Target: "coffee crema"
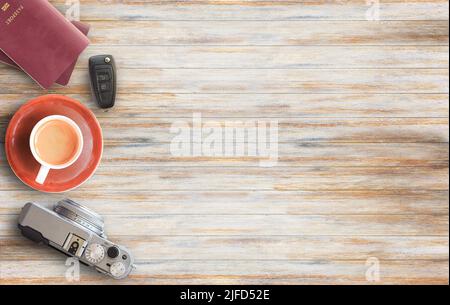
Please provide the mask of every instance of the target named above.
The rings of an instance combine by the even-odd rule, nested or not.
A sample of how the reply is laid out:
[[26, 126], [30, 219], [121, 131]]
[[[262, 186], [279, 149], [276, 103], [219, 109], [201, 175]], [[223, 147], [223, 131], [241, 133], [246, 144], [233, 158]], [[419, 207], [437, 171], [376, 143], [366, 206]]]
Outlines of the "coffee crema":
[[51, 165], [61, 165], [69, 162], [76, 156], [80, 144], [77, 132], [73, 126], [66, 122], [61, 120], [52, 120], [45, 123], [37, 130], [34, 141], [36, 152], [43, 161]]

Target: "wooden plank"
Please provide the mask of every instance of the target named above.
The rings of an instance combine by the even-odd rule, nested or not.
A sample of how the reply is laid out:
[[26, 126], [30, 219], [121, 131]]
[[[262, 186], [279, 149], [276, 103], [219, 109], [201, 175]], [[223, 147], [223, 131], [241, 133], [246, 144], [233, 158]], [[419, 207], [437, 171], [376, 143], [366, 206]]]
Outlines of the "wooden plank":
[[[331, 119], [327, 120], [315, 119], [277, 119], [278, 125], [278, 143], [291, 142], [350, 142], [354, 143], [381, 142], [391, 142], [395, 143], [408, 142], [429, 143], [434, 142], [447, 143], [449, 138], [448, 119], [441, 118], [433, 119], [345, 119]], [[171, 143], [176, 133], [171, 133], [170, 128], [177, 122], [183, 122], [188, 127], [181, 130], [188, 132], [191, 130], [192, 120], [188, 119], [179, 121], [175, 119], [161, 120], [133, 119], [135, 120], [121, 119], [112, 120], [101, 119], [100, 123], [103, 128], [105, 141], [109, 143]], [[238, 135], [233, 139], [222, 139], [227, 143], [246, 143], [246, 138]], [[219, 124], [224, 127], [226, 123], [237, 128], [243, 120], [225, 120]], [[202, 140], [208, 135], [202, 134]]]
[[67, 194], [46, 194], [25, 189], [18, 191], [5, 191], [1, 192], [2, 202], [0, 209], [0, 215], [18, 215], [25, 202], [34, 202], [50, 208], [58, 201], [68, 197], [103, 215], [139, 215], [143, 213], [166, 215], [218, 215], [270, 215], [277, 214], [286, 215], [382, 215], [448, 215], [449, 190], [443, 191], [398, 190], [392, 191], [385, 190], [339, 191], [240, 191], [122, 191], [100, 189], [96, 190], [77, 189]]
[[[89, 57], [99, 54], [116, 54], [116, 66], [120, 69], [134, 69], [138, 68], [159, 69], [187, 68], [192, 69], [218, 68], [249, 69], [290, 69], [313, 68], [321, 69], [328, 68], [350, 69], [355, 68], [361, 69], [368, 68], [446, 68], [449, 64], [448, 60], [449, 46], [443, 46], [294, 46], [160, 46], [114, 46], [104, 44], [100, 45], [92, 45], [83, 53], [77, 64], [78, 69], [86, 68]], [[1, 65], [0, 70], [7, 66]]]
[[[300, 68], [362, 68], [448, 68], [448, 56], [449, 50], [448, 46], [326, 46], [277, 46], [273, 47], [269, 46], [217, 46], [213, 47], [205, 46], [145, 46], [141, 47], [129, 46], [122, 46], [92, 45], [82, 56], [79, 62], [79, 67], [83, 69], [89, 57], [96, 54], [111, 53], [120, 55], [117, 59], [118, 69], [133, 68], [233, 68], [239, 69], [254, 68], [260, 69], [265, 68], [277, 69], [281, 68], [285, 69]], [[352, 54], [347, 57], [343, 54]]]
[[[96, 0], [83, 0], [80, 7], [80, 15], [85, 20], [190, 20], [350, 20], [366, 20], [366, 12], [370, 6], [363, 1], [353, 0], [316, 0], [312, 1], [292, 0], [271, 1], [261, 0], [184, 0], [178, 1], [164, 0], [115, 1], [111, 4]], [[385, 0], [380, 5], [381, 11], [380, 20], [448, 20], [448, 2], [441, 0]], [[49, 0], [63, 12], [70, 7], [66, 0]]]
[[[296, 143], [280, 143], [278, 147], [278, 167], [305, 166], [382, 166], [423, 166], [448, 167], [448, 155], [449, 149], [448, 144], [336, 144], [310, 145], [300, 146]], [[103, 163], [113, 166], [167, 166], [195, 166], [199, 164], [203, 166], [222, 166], [226, 167], [251, 166], [260, 166], [258, 157], [229, 158], [225, 157], [190, 157], [172, 156], [168, 145], [160, 145], [136, 144], [130, 145], [113, 144], [105, 146]]]
[[[368, 118], [338, 119], [306, 118], [304, 119], [275, 119], [278, 124], [278, 143], [297, 143], [301, 148], [303, 144], [316, 143], [449, 143], [448, 118]], [[180, 130], [188, 136], [192, 131], [192, 119], [135, 119], [131, 120], [127, 118], [99, 118], [103, 130], [104, 142], [108, 144], [116, 143], [129, 144], [135, 144], [139, 143], [151, 145], [157, 143], [171, 143]], [[222, 132], [222, 141], [228, 145], [236, 143], [248, 143], [246, 133], [241, 132], [233, 138], [225, 136], [225, 125], [236, 128], [240, 131], [246, 131], [242, 124], [246, 120], [234, 119], [225, 119], [218, 122]], [[249, 123], [255, 124], [256, 120], [260, 120], [268, 125], [271, 120], [263, 118], [259, 119], [249, 119]], [[6, 131], [7, 121], [0, 121], [0, 128]], [[207, 119], [202, 119], [202, 125], [212, 121]], [[208, 133], [202, 132], [202, 141], [207, 137]], [[3, 132], [0, 136], [0, 141], [5, 141]], [[179, 125], [181, 129], [176, 128]]]
[[[182, 191], [225, 191], [229, 190], [264, 191], [325, 191], [348, 190], [356, 191], [371, 190], [448, 190], [449, 186], [448, 167], [425, 168], [421, 167], [388, 167], [384, 168], [370, 167], [323, 168], [311, 167], [286, 168], [280, 169], [276, 167], [266, 168], [250, 167], [246, 168], [178, 167], [122, 167], [118, 166], [112, 167], [100, 166], [90, 181], [79, 188], [83, 190], [126, 190], [130, 192], [137, 191], [159, 191], [163, 190]], [[0, 166], [0, 191], [11, 190], [22, 190], [27, 189], [11, 172], [10, 168], [6, 166]]]
[[[212, 235], [231, 236], [266, 236], [270, 235], [285, 236], [312, 236], [327, 235], [338, 236], [342, 235], [349, 236], [387, 236], [448, 236], [449, 215], [166, 215], [148, 214], [144, 212], [139, 215], [111, 215], [105, 218], [105, 226], [110, 236], [127, 236], [131, 234], [142, 237], [159, 235], [206, 236]], [[0, 215], [0, 228], [3, 236], [17, 236], [17, 215]]]
[[[218, 260], [228, 261], [233, 260], [335, 260], [343, 259], [350, 260], [363, 260], [369, 257], [376, 257], [381, 260], [423, 260], [427, 259], [442, 260], [448, 259], [448, 237], [394, 237], [390, 236], [376, 237], [328, 236], [248, 236], [243, 237], [209, 236], [198, 237], [184, 236], [150, 236], [146, 237], [136, 236], [109, 236], [109, 239], [119, 244], [124, 245], [141, 261], [166, 260], [196, 260], [200, 259], [205, 261]], [[33, 261], [40, 261], [61, 260], [62, 254], [42, 245], [38, 245], [20, 235], [8, 237], [0, 237], [0, 260]]]
[[[329, 119], [325, 120], [321, 118], [306, 118], [304, 119], [275, 119], [278, 124], [278, 143], [297, 143], [301, 147], [312, 142], [317, 143], [449, 143], [448, 118], [381, 118]], [[180, 131], [184, 132], [188, 137], [192, 130], [192, 118], [182, 119], [156, 119], [102, 118], [98, 118], [103, 130], [104, 142], [108, 145], [114, 143], [119, 143], [132, 145], [140, 143], [150, 145], [157, 143], [165, 143], [169, 145]], [[222, 141], [228, 145], [239, 143], [247, 144], [248, 142], [242, 123], [248, 120], [236, 119], [226, 119], [218, 121], [222, 133]], [[229, 128], [234, 127], [244, 132], [232, 137], [225, 137], [225, 123]], [[256, 120], [264, 122], [267, 126], [271, 120], [263, 118], [259, 119], [249, 119], [249, 123], [255, 124]], [[5, 131], [9, 120], [0, 121], [0, 128]], [[4, 133], [0, 133], [0, 142], [4, 142]], [[208, 133], [202, 132], [202, 141], [207, 137]], [[204, 125], [212, 120], [202, 119]], [[176, 123], [180, 123], [182, 128], [178, 130]], [[186, 147], [190, 146], [187, 138]]]
[[[448, 153], [449, 149], [448, 143], [422, 143], [416, 144], [412, 143], [362, 144], [352, 143], [348, 144], [338, 143], [327, 144], [313, 143], [302, 145], [295, 143], [278, 143], [278, 158], [277, 167], [305, 166], [334, 167], [358, 166], [387, 167], [391, 166], [398, 167], [404, 166], [429, 167], [444, 167], [449, 165]], [[161, 167], [184, 166], [189, 167], [201, 165], [205, 167], [256, 167], [260, 166], [260, 157], [216, 157], [212, 156], [196, 157], [191, 157], [172, 155], [168, 144], [164, 143], [149, 144], [141, 143], [134, 144], [112, 143], [105, 145], [102, 160], [102, 165], [113, 166], [144, 166]], [[4, 152], [4, 146], [0, 144], [0, 164], [7, 162]]]
[[[90, 93], [83, 94], [70, 94], [70, 96], [80, 101], [91, 109], [97, 117], [104, 118], [192, 118], [192, 113], [201, 113], [203, 118], [295, 118], [310, 117], [333, 118], [386, 118], [390, 117], [437, 118], [449, 118], [449, 94], [368, 94], [364, 93], [356, 94], [138, 94], [122, 93], [117, 96], [115, 109], [108, 111], [98, 108]], [[36, 94], [20, 94], [0, 94], [0, 121], [9, 119], [18, 108], [27, 101], [34, 98]]]
[[[216, 261], [206, 262], [202, 260], [167, 261], [163, 260], [137, 264], [137, 268], [127, 280], [115, 281], [85, 267], [81, 267], [80, 284], [210, 284], [337, 284], [370, 284], [366, 279], [367, 268], [366, 260], [350, 261], [247, 261]], [[380, 261], [380, 284], [448, 284], [448, 260], [436, 260], [398, 261]], [[70, 284], [64, 279], [67, 268], [64, 264], [64, 259], [57, 262], [39, 261], [21, 261], [18, 269], [18, 261], [0, 261], [0, 284]]]
[[[382, 21], [378, 22], [358, 21], [323, 21], [319, 22], [305, 21], [284, 21], [267, 23], [267, 21], [225, 21], [212, 20], [208, 21], [91, 21], [92, 29], [89, 36], [93, 44], [119, 45], [257, 45], [378, 45], [448, 45], [449, 29], [447, 20], [427, 21]], [[148, 33], [138, 35], [135, 33]]]
[[[336, 69], [122, 69], [118, 75], [119, 88], [118, 94], [137, 93], [237, 93], [245, 94], [254, 93], [397, 93], [449, 93], [449, 76], [448, 69], [350, 69], [346, 70]], [[43, 94], [42, 90], [30, 79], [25, 77], [21, 72], [12, 68], [7, 70], [0, 70], [0, 82], [4, 84], [4, 93], [24, 93]], [[71, 86], [58, 89], [58, 93], [65, 94], [90, 92], [87, 70], [76, 70], [72, 77]]]

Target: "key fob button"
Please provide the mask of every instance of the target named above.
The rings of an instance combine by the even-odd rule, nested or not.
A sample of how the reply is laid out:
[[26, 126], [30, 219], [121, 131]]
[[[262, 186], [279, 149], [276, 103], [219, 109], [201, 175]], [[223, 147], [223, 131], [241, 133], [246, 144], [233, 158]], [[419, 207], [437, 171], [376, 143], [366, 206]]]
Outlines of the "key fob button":
[[97, 76], [97, 80], [100, 82], [109, 81], [111, 78], [109, 72], [102, 72], [104, 71], [100, 72]]
[[100, 83], [100, 89], [102, 92], [106, 92], [110, 91], [111, 88], [110, 87], [109, 83], [105, 82], [101, 82], [103, 83]]

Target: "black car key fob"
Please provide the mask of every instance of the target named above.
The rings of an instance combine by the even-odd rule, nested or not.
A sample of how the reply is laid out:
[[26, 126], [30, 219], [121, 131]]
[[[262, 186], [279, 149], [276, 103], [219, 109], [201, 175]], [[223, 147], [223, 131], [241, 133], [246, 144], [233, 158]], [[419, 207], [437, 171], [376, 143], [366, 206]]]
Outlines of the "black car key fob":
[[109, 55], [97, 55], [99, 56], [94, 56], [89, 59], [89, 70], [91, 82], [91, 86], [98, 104], [100, 108], [109, 108], [113, 107], [115, 103], [117, 78], [116, 75], [116, 69], [114, 60], [113, 56]]

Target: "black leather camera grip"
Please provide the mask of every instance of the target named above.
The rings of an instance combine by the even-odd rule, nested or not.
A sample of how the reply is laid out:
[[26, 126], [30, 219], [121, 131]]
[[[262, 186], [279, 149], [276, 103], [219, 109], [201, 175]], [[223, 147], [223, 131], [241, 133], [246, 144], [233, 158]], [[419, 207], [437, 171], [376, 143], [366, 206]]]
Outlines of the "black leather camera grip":
[[19, 224], [18, 226], [21, 231], [22, 235], [27, 238], [37, 243], [41, 243], [47, 245], [49, 244], [49, 241], [43, 237], [41, 233], [29, 227], [26, 227], [22, 226]]

